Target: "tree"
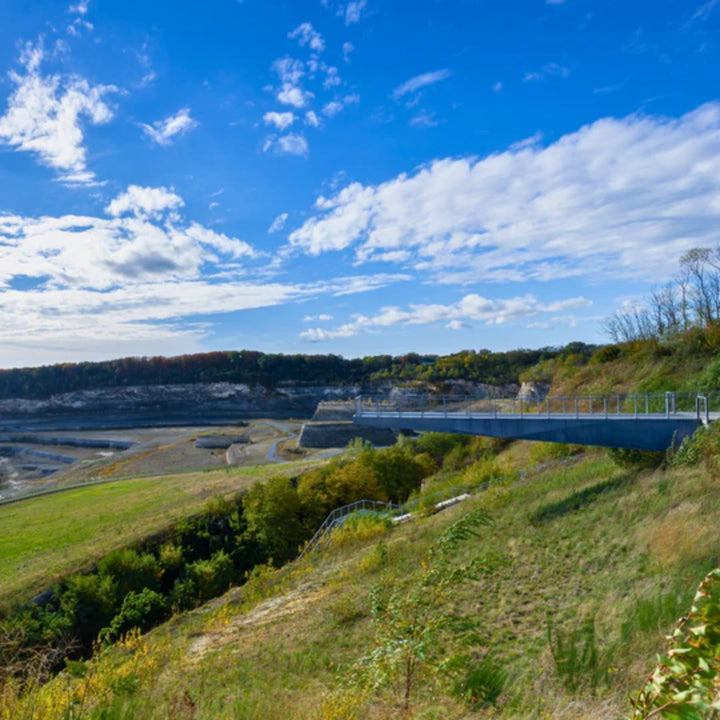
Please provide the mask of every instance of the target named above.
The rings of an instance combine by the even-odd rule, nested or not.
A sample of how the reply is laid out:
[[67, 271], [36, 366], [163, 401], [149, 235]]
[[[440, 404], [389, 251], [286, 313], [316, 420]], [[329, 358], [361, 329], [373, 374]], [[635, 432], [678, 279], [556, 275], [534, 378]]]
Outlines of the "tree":
[[356, 683], [376, 691], [386, 687], [390, 688], [404, 711], [409, 709], [413, 695], [421, 679], [431, 683], [444, 679], [452, 679], [467, 673], [471, 659], [471, 650], [479, 645], [480, 637], [474, 619], [447, 612], [447, 594], [460, 584], [476, 578], [483, 568], [476, 562], [460, 564], [453, 561], [454, 552], [462, 542], [479, 536], [478, 528], [490, 525], [490, 518], [483, 508], [470, 512], [445, 530], [424, 559], [420, 576], [409, 588], [376, 586], [371, 593], [373, 622], [375, 630], [374, 648], [354, 668]]

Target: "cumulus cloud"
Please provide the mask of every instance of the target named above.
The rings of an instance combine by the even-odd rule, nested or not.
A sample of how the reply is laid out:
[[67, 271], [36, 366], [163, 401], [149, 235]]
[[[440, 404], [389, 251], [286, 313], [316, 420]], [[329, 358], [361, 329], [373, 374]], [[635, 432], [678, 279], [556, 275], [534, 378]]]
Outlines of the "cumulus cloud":
[[277, 139], [275, 144], [278, 152], [282, 154], [287, 154], [301, 156], [308, 156], [308, 145], [306, 140], [302, 135], [296, 134], [288, 134]]
[[532, 294], [505, 299], [490, 299], [477, 294], [468, 294], [456, 303], [447, 305], [439, 304], [411, 304], [406, 311], [396, 307], [384, 307], [374, 316], [356, 315], [353, 321], [333, 329], [311, 328], [300, 333], [300, 337], [311, 342], [351, 337], [363, 331], [400, 325], [423, 325], [444, 322], [449, 329], [459, 330], [469, 326], [466, 320], [478, 321], [488, 325], [500, 325], [535, 316], [541, 313], [552, 313], [574, 308], [591, 306], [591, 302], [581, 296], [551, 303], [539, 302]]
[[155, 121], [151, 125], [142, 123], [141, 126], [148, 137], [156, 144], [165, 147], [173, 143], [176, 138], [186, 134], [198, 126], [199, 123], [191, 117], [189, 108], [182, 108], [177, 113], [162, 120]]
[[316, 128], [319, 127], [320, 123], [319, 119], [314, 111], [311, 110], [306, 112], [305, 116], [305, 120], [306, 124]]
[[331, 197], [318, 197], [315, 214], [290, 235], [290, 247], [314, 255], [330, 251], [353, 250], [357, 264], [376, 260], [406, 264], [440, 282], [460, 282], [549, 280], [575, 276], [602, 278], [622, 276], [651, 279], [674, 270], [678, 255], [692, 247], [716, 244], [720, 210], [720, 103], [709, 103], [677, 119], [643, 115], [601, 119], [544, 147], [535, 139], [487, 157], [445, 158], [378, 185], [351, 184]]
[[393, 98], [398, 99], [410, 93], [414, 93], [426, 86], [440, 82], [449, 78], [453, 74], [447, 69], [443, 69], [438, 71], [428, 72], [412, 77], [393, 91]]
[[136, 216], [160, 217], [166, 210], [174, 210], [183, 206], [184, 202], [181, 197], [164, 187], [155, 188], [130, 185], [127, 190], [111, 201], [105, 210], [108, 214], [116, 217], [127, 214], [132, 214]]
[[325, 48], [325, 43], [321, 34], [315, 30], [310, 22], [304, 22], [288, 34], [288, 38], [293, 39], [297, 39], [300, 46], [303, 47], [307, 45], [311, 49], [317, 52], [322, 52]]
[[351, 56], [354, 51], [354, 45], [350, 42], [344, 42], [342, 46], [343, 59], [346, 63], [350, 62]]
[[317, 315], [307, 315], [303, 318], [303, 322], [327, 322], [332, 320], [334, 316], [327, 314], [321, 314]]
[[265, 124], [274, 126], [281, 131], [291, 126], [296, 119], [294, 113], [290, 112], [266, 112], [263, 117]]
[[72, 14], [76, 14], [83, 15], [87, 14], [89, 5], [89, 0], [80, 0], [78, 3], [70, 5], [68, 8], [68, 12]]
[[286, 212], [279, 215], [274, 219], [267, 232], [271, 234], [281, 231], [285, 227], [288, 217], [288, 213]]
[[283, 104], [292, 106], [299, 109], [305, 107], [313, 96], [313, 94], [297, 86], [292, 85], [288, 83], [283, 83], [276, 96], [277, 100]]
[[79, 76], [41, 75], [40, 68], [45, 55], [41, 45], [27, 44], [20, 58], [25, 73], [10, 72], [9, 76], [15, 87], [9, 98], [7, 111], [0, 119], [0, 142], [20, 151], [29, 152], [37, 156], [40, 162], [58, 171], [62, 180], [69, 184], [89, 184], [95, 181], [95, 175], [87, 169], [87, 154], [84, 144], [84, 123], [97, 125], [109, 122], [114, 115], [103, 97], [117, 89], [112, 86], [92, 85]]

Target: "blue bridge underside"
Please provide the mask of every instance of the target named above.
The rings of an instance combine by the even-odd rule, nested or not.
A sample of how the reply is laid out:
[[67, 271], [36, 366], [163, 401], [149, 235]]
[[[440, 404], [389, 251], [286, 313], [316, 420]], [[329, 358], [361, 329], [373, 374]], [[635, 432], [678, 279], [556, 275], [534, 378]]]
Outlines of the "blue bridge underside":
[[354, 422], [360, 425], [422, 431], [444, 432], [491, 437], [632, 449], [664, 451], [673, 444], [679, 444], [683, 438], [693, 433], [701, 423], [695, 416], [667, 416], [663, 415], [634, 417], [620, 416], [579, 418], [575, 417], [489, 416], [448, 416], [413, 413], [394, 413], [366, 414], [355, 415]]

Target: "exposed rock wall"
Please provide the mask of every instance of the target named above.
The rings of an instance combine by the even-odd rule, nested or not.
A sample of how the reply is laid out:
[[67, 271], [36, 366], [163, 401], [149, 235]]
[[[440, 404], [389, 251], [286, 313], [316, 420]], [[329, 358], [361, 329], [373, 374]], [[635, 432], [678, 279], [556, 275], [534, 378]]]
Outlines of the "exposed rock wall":
[[318, 402], [325, 400], [352, 398], [360, 392], [360, 387], [314, 386], [288, 385], [270, 389], [264, 387], [230, 383], [199, 383], [195, 384], [136, 386], [80, 391], [55, 395], [45, 400], [11, 399], [0, 400], [0, 415], [33, 416], [50, 413], [57, 414], [94, 413], [108, 411], [115, 413], [137, 413], [151, 411], [164, 411], [197, 415], [207, 412], [232, 412], [250, 417], [277, 414], [277, 415], [307, 417], [313, 414]]

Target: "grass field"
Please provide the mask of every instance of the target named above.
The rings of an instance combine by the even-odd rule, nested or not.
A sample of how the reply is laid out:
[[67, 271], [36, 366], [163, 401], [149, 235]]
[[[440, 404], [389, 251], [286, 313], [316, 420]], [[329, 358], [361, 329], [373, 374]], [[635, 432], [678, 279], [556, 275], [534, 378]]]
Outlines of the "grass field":
[[74, 489], [0, 506], [0, 610], [46, 589], [56, 580], [69, 573], [90, 568], [101, 557], [112, 550], [138, 541], [199, 510], [212, 497], [237, 493], [260, 479], [274, 475], [295, 472], [317, 462], [300, 461], [295, 463], [214, 470], [153, 477], [134, 478]]
[[[697, 468], [637, 473], [617, 468], [601, 453], [525, 466], [520, 477], [441, 513], [397, 527], [381, 538], [329, 547], [279, 571], [264, 575], [193, 612], [180, 615], [129, 647], [111, 649], [91, 663], [87, 674], [75, 682], [84, 699], [83, 717], [116, 720], [135, 718], [293, 718], [313, 720], [409, 717], [426, 720], [484, 718], [556, 718], [564, 720], [628, 718], [628, 695], [641, 686], [676, 618], [685, 612], [703, 572], [720, 562], [720, 538], [716, 531], [720, 510], [720, 486]], [[354, 663], [373, 649], [376, 637], [371, 618], [370, 590], [377, 585], [410, 588], [420, 575], [428, 548], [453, 521], [478, 505], [489, 509], [495, 524], [459, 548], [455, 561], [481, 560], [486, 569], [481, 577], [450, 592], [437, 610], [438, 615], [455, 609], [480, 621], [482, 639], [477, 655], [491, 657], [506, 673], [497, 705], [473, 710], [451, 694], [449, 685], [420, 681], [413, 695], [410, 714], [402, 714], [388, 689], [362, 699], [355, 715], [329, 703], [333, 692], [353, 704]], [[583, 643], [591, 648], [572, 676], [559, 672], [548, 642], [548, 620], [552, 620], [555, 642], [560, 635], [581, 652]], [[33, 699], [37, 707], [54, 708], [67, 690], [68, 678], [58, 678]], [[504, 454], [519, 460], [528, 456], [517, 444]], [[114, 690], [131, 677], [132, 692]]]

